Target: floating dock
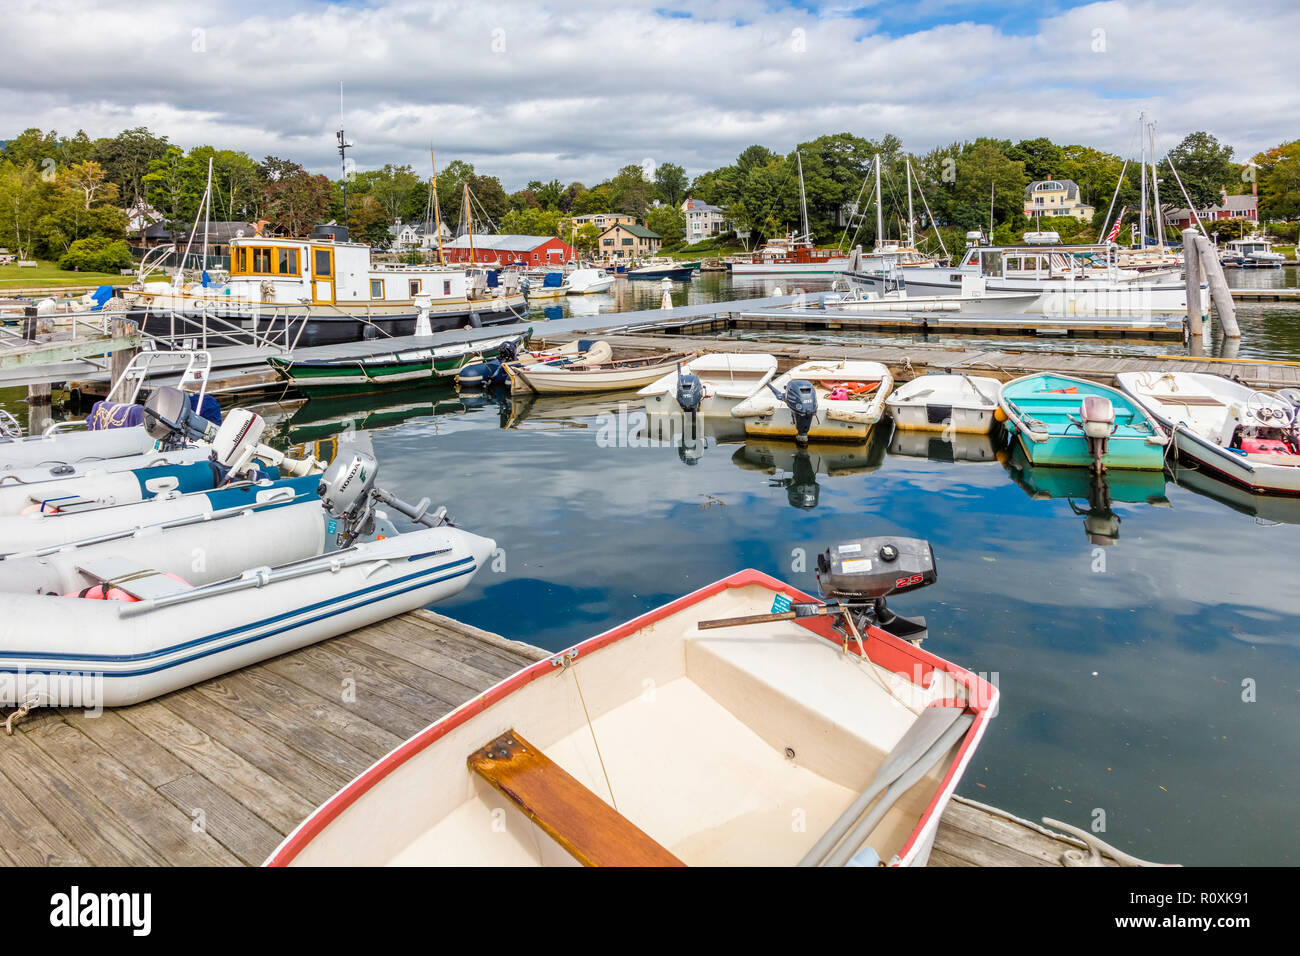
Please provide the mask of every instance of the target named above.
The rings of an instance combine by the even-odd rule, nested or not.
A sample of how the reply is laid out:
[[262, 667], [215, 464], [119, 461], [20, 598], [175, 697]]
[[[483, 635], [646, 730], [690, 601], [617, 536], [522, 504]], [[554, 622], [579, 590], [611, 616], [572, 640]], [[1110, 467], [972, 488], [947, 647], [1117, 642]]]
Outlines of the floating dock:
[[[259, 865], [303, 818], [367, 767], [421, 729], [509, 675], [552, 654], [421, 609], [141, 704], [89, 716], [79, 710], [38, 710], [16, 724], [13, 736], [0, 736], [0, 779], [7, 792], [0, 804], [0, 864], [46, 866]], [[942, 819], [931, 861], [932, 866], [1053, 866], [1079, 859], [1085, 844], [982, 804], [956, 797]]]

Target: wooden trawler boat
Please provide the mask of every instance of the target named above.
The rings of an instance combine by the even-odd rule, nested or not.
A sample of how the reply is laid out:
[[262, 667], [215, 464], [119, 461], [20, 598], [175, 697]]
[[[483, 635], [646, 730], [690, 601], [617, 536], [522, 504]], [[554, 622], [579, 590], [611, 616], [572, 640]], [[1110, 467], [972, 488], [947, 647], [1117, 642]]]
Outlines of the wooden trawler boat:
[[846, 360], [839, 361], [821, 360], [800, 364], [732, 408], [732, 415], [745, 421], [747, 435], [792, 438], [801, 443], [813, 439], [835, 441], [864, 441], [883, 414], [885, 401], [893, 386], [893, 376], [885, 365], [874, 362]]
[[815, 247], [808, 216], [800, 153], [796, 153], [801, 203], [801, 216], [802, 230], [798, 236], [788, 233], [783, 236], [770, 238], [747, 259], [731, 259], [728, 265], [733, 276], [792, 276], [838, 274], [848, 266], [849, 260], [837, 250], [820, 250]]
[[644, 399], [647, 413], [652, 414], [679, 409], [684, 412], [705, 417], [729, 417], [734, 406], [770, 382], [777, 370], [777, 361], [774, 356], [764, 353], [710, 353], [689, 360], [638, 392], [638, 396]]
[[886, 407], [897, 428], [966, 434], [987, 434], [994, 428], [1001, 383], [993, 378], [948, 373], [922, 375], [894, 389], [886, 400]]
[[1122, 391], [1153, 416], [1170, 435], [1179, 454], [1220, 478], [1257, 493], [1300, 495], [1300, 430], [1298, 426], [1300, 390], [1288, 389], [1276, 394], [1260, 391], [1215, 374], [1172, 372], [1121, 372], [1115, 377]]
[[[268, 865], [796, 865], [924, 865], [942, 815], [996, 708], [997, 690], [980, 677], [913, 644], [925, 634], [923, 620], [907, 620], [887, 608], [885, 598], [935, 581], [934, 555], [926, 542], [900, 538], [848, 541], [818, 558], [824, 603], [758, 571], [742, 571], [528, 667], [456, 709], [382, 758], [301, 823], [269, 858]], [[805, 825], [790, 826], [793, 811]]]
[[[445, 525], [445, 508], [428, 515], [428, 499], [412, 506], [373, 485], [377, 465], [371, 456], [355, 450], [337, 459], [322, 477], [319, 502], [204, 519], [189, 519], [29, 555], [10, 555], [0, 565], [0, 702], [9, 706], [126, 706], [448, 597], [461, 591], [494, 550], [494, 541]], [[377, 508], [382, 506], [424, 526], [402, 534]], [[209, 560], [195, 563], [193, 553], [201, 547]]]
[[1087, 380], [1059, 374], [1041, 373], [1018, 378], [1002, 385], [999, 404], [1008, 432], [1019, 442], [1031, 464], [1088, 467], [1100, 472], [1110, 468], [1163, 470], [1167, 438], [1157, 421], [1142, 405], [1117, 389]]
[[377, 352], [365, 355], [341, 355], [336, 358], [299, 360], [271, 357], [267, 360], [278, 376], [291, 385], [309, 396], [357, 395], [403, 388], [425, 387], [440, 378], [452, 380], [467, 366], [496, 358], [503, 348], [511, 352], [526, 347], [533, 330], [529, 328], [522, 332], [499, 337], [396, 352]]
[[417, 319], [426, 314], [430, 332], [515, 322], [523, 317], [526, 297], [516, 288], [509, 287], [517, 278], [506, 274], [506, 285], [493, 285], [497, 275], [486, 270], [374, 263], [368, 245], [349, 241], [346, 226], [317, 226], [310, 238], [298, 239], [252, 235], [231, 239], [231, 273], [224, 285], [182, 287], [173, 282], [139, 282], [140, 288], [128, 294], [131, 315], [146, 333], [171, 338], [206, 335], [208, 341], [224, 337], [245, 345], [251, 335], [293, 346], [310, 346], [415, 334]]
[[540, 394], [585, 393], [634, 389], [650, 384], [692, 357], [695, 353], [672, 353], [594, 363], [586, 362], [569, 364], [545, 363], [506, 366], [512, 381], [519, 380], [531, 390]]

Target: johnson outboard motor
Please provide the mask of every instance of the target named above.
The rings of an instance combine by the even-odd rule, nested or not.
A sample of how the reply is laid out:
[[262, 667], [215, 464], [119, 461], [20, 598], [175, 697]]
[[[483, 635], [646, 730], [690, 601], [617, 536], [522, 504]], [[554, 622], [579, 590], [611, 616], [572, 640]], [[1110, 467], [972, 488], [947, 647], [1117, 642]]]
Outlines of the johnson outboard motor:
[[806, 380], [793, 380], [788, 383], [784, 394], [779, 393], [772, 384], [768, 386], [779, 399], [783, 401], [790, 411], [795, 425], [796, 441], [802, 444], [808, 442], [808, 434], [817, 411], [817, 398], [815, 389], [812, 383]]
[[823, 595], [828, 601], [836, 601], [851, 615], [860, 633], [873, 626], [905, 640], [918, 644], [926, 635], [927, 629], [924, 617], [907, 618], [891, 612], [886, 603], [887, 596], [910, 592], [933, 584], [937, 579], [937, 565], [931, 545], [923, 539], [883, 536], [850, 540], [828, 549], [817, 558], [817, 579]]
[[1117, 427], [1113, 405], [1108, 397], [1100, 395], [1084, 395], [1081, 406], [1081, 426], [1088, 443], [1089, 450], [1093, 460], [1092, 470], [1099, 473], [1106, 471], [1103, 459], [1107, 450], [1109, 437], [1114, 433]]
[[431, 528], [452, 523], [443, 506], [430, 514], [428, 497], [412, 505], [376, 486], [378, 463], [372, 454], [344, 446], [322, 475], [317, 490], [329, 519], [328, 530], [335, 548], [348, 547], [357, 537], [377, 532], [389, 536], [397, 534], [396, 528], [375, 510], [377, 504], [386, 505], [413, 521]]
[[676, 401], [683, 412], [693, 417], [697, 414], [704, 398], [704, 389], [701, 381], [698, 376], [689, 371], [683, 372], [679, 362], [676, 392]]

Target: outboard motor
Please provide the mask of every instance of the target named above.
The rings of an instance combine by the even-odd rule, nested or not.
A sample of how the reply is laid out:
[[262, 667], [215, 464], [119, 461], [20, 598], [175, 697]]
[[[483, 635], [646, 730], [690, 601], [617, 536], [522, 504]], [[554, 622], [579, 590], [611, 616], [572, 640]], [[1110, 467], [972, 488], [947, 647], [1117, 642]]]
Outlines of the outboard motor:
[[1109, 398], [1101, 395], [1084, 395], [1081, 407], [1081, 424], [1093, 461], [1092, 469], [1098, 473], [1106, 471], [1103, 459], [1108, 447], [1108, 440], [1116, 428], [1114, 408]]
[[817, 398], [815, 389], [812, 383], [806, 380], [792, 380], [787, 385], [784, 395], [776, 391], [775, 387], [769, 384], [769, 388], [781, 399], [790, 410], [796, 428], [796, 441], [802, 444], [807, 443], [809, 431], [817, 411]]
[[676, 392], [676, 401], [683, 412], [693, 417], [697, 414], [705, 395], [702, 383], [698, 376], [689, 371], [683, 372], [679, 362]]
[[924, 617], [908, 618], [893, 613], [887, 606], [886, 596], [918, 590], [937, 581], [937, 566], [931, 545], [923, 539], [884, 536], [853, 539], [828, 549], [817, 558], [817, 579], [824, 598], [840, 602], [846, 613], [851, 613], [860, 633], [873, 625], [897, 637], [919, 644], [926, 635], [927, 629]]
[[376, 532], [389, 536], [398, 534], [396, 528], [382, 515], [375, 512], [376, 503], [387, 505], [413, 521], [432, 528], [451, 523], [443, 506], [430, 514], [428, 497], [412, 505], [376, 486], [378, 463], [372, 454], [344, 446], [321, 477], [317, 491], [329, 519], [327, 527], [336, 548], [348, 547], [359, 536]]
[[261, 448], [260, 442], [265, 428], [265, 422], [262, 417], [246, 409], [235, 409], [227, 416], [225, 421], [215, 432], [211, 440], [212, 450], [210, 458], [235, 476], [242, 475]]
[[161, 444], [162, 450], [176, 450], [193, 441], [211, 441], [217, 433], [217, 425], [200, 415], [191, 408], [189, 396], [179, 388], [169, 386], [155, 389], [145, 403], [143, 420], [147, 433]]

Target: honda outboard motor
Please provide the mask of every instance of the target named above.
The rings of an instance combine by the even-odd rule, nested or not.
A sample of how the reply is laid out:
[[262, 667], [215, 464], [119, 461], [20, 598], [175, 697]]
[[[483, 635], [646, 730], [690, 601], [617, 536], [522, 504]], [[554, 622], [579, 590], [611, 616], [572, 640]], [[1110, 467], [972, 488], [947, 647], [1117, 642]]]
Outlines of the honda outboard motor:
[[179, 388], [169, 386], [155, 389], [146, 402], [144, 408], [144, 424], [148, 434], [161, 444], [162, 450], [176, 450], [193, 441], [211, 440], [217, 432], [217, 426], [191, 409], [189, 396]]
[[776, 391], [775, 387], [769, 384], [769, 388], [783, 401], [790, 411], [795, 425], [797, 442], [805, 444], [808, 440], [808, 434], [817, 411], [817, 398], [815, 389], [812, 383], [806, 380], [792, 380], [787, 385], [784, 395]]
[[689, 371], [683, 372], [679, 362], [676, 392], [676, 401], [683, 412], [694, 417], [698, 412], [704, 398], [704, 389], [701, 381], [698, 376]]
[[918, 590], [937, 581], [937, 566], [931, 545], [923, 539], [884, 536], [854, 539], [828, 549], [817, 558], [817, 578], [824, 598], [837, 601], [853, 616], [860, 632], [872, 625], [903, 639], [918, 643], [926, 636], [926, 623], [924, 617], [906, 618], [894, 613], [887, 607], [886, 596]]
[[1098, 473], [1105, 471], [1103, 459], [1107, 450], [1109, 437], [1113, 434], [1116, 428], [1114, 408], [1109, 398], [1101, 395], [1084, 395], [1081, 406], [1081, 426], [1088, 443], [1089, 450], [1093, 460], [1092, 469]]
[[397, 535], [395, 527], [383, 516], [375, 513], [376, 504], [387, 505], [413, 521], [432, 528], [451, 523], [443, 506], [429, 515], [429, 498], [424, 498], [414, 506], [375, 486], [379, 464], [371, 454], [344, 446], [321, 477], [317, 492], [330, 519], [326, 528], [336, 548], [348, 547], [357, 536], [377, 532], [386, 535]]

